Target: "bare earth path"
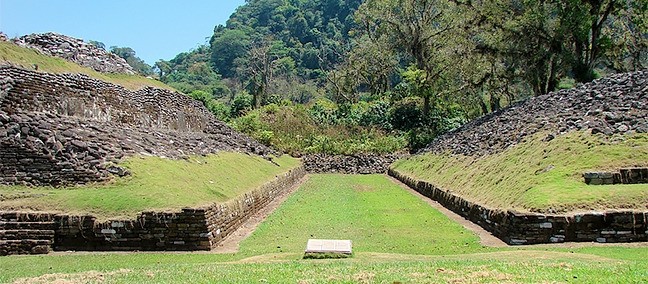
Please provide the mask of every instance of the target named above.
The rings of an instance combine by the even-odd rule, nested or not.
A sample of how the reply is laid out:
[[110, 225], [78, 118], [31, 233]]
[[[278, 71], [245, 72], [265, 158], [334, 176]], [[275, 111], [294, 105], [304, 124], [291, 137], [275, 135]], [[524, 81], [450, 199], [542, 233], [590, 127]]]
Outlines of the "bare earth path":
[[219, 253], [223, 254], [230, 253], [238, 253], [240, 242], [250, 236], [256, 229], [261, 222], [262, 222], [271, 214], [293, 193], [305, 182], [311, 177], [307, 174], [298, 182], [278, 196], [271, 202], [258, 212], [252, 216], [235, 231], [224, 239], [224, 240], [211, 250], [212, 253]]

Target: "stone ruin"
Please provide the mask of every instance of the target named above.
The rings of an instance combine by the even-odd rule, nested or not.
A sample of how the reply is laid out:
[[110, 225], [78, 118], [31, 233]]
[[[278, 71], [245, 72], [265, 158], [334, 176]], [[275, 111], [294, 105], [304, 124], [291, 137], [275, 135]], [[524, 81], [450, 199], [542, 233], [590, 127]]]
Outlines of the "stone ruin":
[[[485, 116], [437, 138], [419, 153], [431, 152], [437, 154], [447, 152], [460, 155], [480, 156], [498, 153], [524, 141], [528, 137], [543, 132], [549, 132], [544, 141], [552, 140], [558, 135], [572, 131], [588, 130], [593, 134], [607, 135], [641, 133], [648, 133], [648, 70], [638, 72], [612, 75], [572, 89], [555, 92], [533, 98]], [[448, 189], [440, 188], [427, 181], [390, 169], [389, 174], [423, 195], [438, 202], [443, 206], [487, 230], [510, 245], [573, 242], [597, 242], [601, 243], [636, 242], [648, 242], [648, 212], [639, 210], [610, 210], [603, 212], [577, 212], [570, 214], [523, 212], [508, 209], [492, 208], [468, 200]], [[593, 185], [622, 183], [627, 184], [645, 183], [648, 179], [648, 170], [643, 167], [621, 169], [617, 172], [590, 172], [582, 174], [586, 183]]]
[[340, 155], [312, 154], [304, 156], [302, 159], [305, 169], [311, 173], [330, 173], [353, 174], [386, 174], [390, 165], [398, 159], [406, 158], [409, 154], [374, 154], [368, 153], [366, 154]]
[[648, 168], [625, 168], [615, 172], [587, 172], [582, 175], [586, 184], [591, 185], [600, 185], [623, 184], [644, 184], [648, 183]]
[[528, 137], [543, 131], [551, 133], [545, 139], [549, 140], [562, 133], [581, 130], [588, 130], [593, 134], [600, 133], [606, 135], [634, 133], [648, 133], [648, 70], [638, 72], [617, 74], [585, 84], [573, 89], [559, 91], [540, 96], [536, 96], [517, 104], [477, 119], [453, 131], [438, 137], [420, 152], [442, 153], [448, 151], [455, 154], [480, 156], [500, 152], [523, 141]]
[[201, 103], [179, 93], [161, 89], [149, 88], [133, 91], [83, 75], [73, 74], [50, 74], [26, 70], [10, 66], [0, 66], [0, 184], [37, 186], [46, 185], [61, 186], [109, 180], [115, 175], [127, 175], [127, 171], [119, 166], [119, 162], [125, 157], [137, 155], [166, 157], [176, 159], [185, 158], [189, 155], [203, 155], [224, 151], [237, 151], [265, 156], [275, 154], [273, 150], [242, 134], [235, 131], [216, 119]]
[[122, 58], [116, 55], [94, 45], [83, 41], [83, 40], [51, 32], [50, 33], [26, 35], [11, 41], [20, 46], [37, 50], [44, 54], [61, 58], [92, 69], [98, 72], [107, 73], [111, 73], [136, 74], [136, 71]]

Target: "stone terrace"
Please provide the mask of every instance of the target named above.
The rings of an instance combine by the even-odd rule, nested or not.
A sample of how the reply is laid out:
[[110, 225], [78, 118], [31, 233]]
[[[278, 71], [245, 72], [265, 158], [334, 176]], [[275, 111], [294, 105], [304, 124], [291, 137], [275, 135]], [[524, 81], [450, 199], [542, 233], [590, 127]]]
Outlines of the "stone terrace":
[[202, 104], [180, 93], [160, 89], [150, 88], [133, 91], [83, 75], [39, 73], [9, 66], [0, 66], [0, 149], [0, 184], [55, 185], [79, 184], [110, 179], [113, 174], [123, 175], [128, 173], [117, 165], [123, 157], [135, 155], [152, 155], [173, 158], [184, 158], [188, 155], [202, 155], [224, 151], [239, 151], [252, 154], [265, 155], [275, 153], [271, 149], [217, 121]]

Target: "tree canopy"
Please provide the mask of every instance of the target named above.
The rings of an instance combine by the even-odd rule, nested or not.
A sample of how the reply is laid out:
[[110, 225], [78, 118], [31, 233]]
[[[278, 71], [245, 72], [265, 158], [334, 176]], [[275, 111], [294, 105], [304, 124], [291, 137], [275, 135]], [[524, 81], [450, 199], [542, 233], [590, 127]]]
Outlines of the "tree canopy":
[[[314, 121], [377, 128], [387, 131], [405, 131], [411, 144], [421, 144], [462, 122], [493, 111], [522, 99], [593, 80], [607, 73], [634, 71], [648, 67], [648, 2], [641, 0], [329, 0], [249, 0], [232, 15], [225, 25], [216, 26], [208, 44], [181, 54], [169, 61], [161, 60], [154, 66], [161, 80], [185, 92], [194, 94], [221, 115], [226, 112], [235, 117], [266, 105], [307, 104]], [[134, 58], [134, 51], [117, 49], [126, 58]], [[335, 111], [321, 107], [324, 100], [333, 102]]]

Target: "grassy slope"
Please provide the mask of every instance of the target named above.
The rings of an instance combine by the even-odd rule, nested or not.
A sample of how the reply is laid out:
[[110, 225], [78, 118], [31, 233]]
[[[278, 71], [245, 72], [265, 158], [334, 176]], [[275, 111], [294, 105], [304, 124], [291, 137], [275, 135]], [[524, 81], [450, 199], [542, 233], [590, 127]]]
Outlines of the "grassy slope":
[[[577, 249], [536, 247], [489, 249], [479, 247], [475, 237], [424, 203], [381, 176], [316, 175], [269, 217], [252, 236], [242, 243], [241, 252], [237, 254], [181, 253], [85, 254], [0, 257], [0, 282], [10, 282], [22, 277], [40, 277], [23, 280], [29, 283], [49, 283], [66, 280], [72, 283], [97, 282], [118, 283], [382, 283], [546, 283], [567, 282], [590, 283], [642, 283], [648, 279], [647, 247], [586, 247]], [[312, 233], [315, 237], [352, 238], [355, 251], [353, 258], [340, 260], [300, 260], [306, 240]]]
[[172, 90], [172, 88], [159, 81], [136, 75], [114, 74], [105, 74], [97, 72], [89, 68], [83, 67], [74, 63], [60, 58], [43, 55], [35, 50], [21, 47], [11, 43], [0, 41], [0, 63], [9, 62], [27, 69], [33, 69], [33, 64], [37, 64], [40, 72], [59, 73], [78, 73], [85, 74], [91, 77], [119, 85], [132, 90], [137, 90], [147, 86], [151, 86], [159, 88], [168, 89]]
[[441, 155], [425, 154], [397, 162], [393, 166], [396, 170], [430, 182], [440, 187], [451, 190], [468, 199], [491, 207], [514, 208], [519, 210], [546, 211], [552, 209], [559, 212], [589, 210], [601, 210], [613, 208], [626, 208], [646, 210], [648, 202], [648, 184], [589, 186], [583, 182], [582, 173], [589, 170], [617, 170], [622, 167], [635, 166], [648, 166], [648, 135], [640, 134], [614, 137], [609, 139], [580, 132], [574, 132], [569, 134], [559, 136], [549, 142], [540, 141], [543, 136], [537, 136], [528, 142], [513, 147], [501, 153], [481, 158], [445, 154]]
[[144, 210], [176, 210], [190, 206], [208, 205], [214, 202], [223, 202], [259, 186], [280, 174], [299, 165], [299, 160], [285, 156], [274, 159], [280, 166], [275, 165], [257, 156], [251, 156], [239, 153], [222, 152], [218, 154], [205, 157], [193, 157], [187, 160], [172, 160], [153, 157], [142, 158], [138, 157], [130, 158], [123, 165], [132, 170], [132, 177], [121, 178], [107, 185], [93, 185], [63, 189], [12, 187], [0, 187], [0, 195], [9, 196], [23, 196], [31, 194], [37, 196], [0, 202], [0, 209], [21, 208], [44, 211], [55, 211], [81, 213], [90, 213], [101, 218], [110, 218], [120, 216], [132, 216]]

